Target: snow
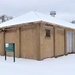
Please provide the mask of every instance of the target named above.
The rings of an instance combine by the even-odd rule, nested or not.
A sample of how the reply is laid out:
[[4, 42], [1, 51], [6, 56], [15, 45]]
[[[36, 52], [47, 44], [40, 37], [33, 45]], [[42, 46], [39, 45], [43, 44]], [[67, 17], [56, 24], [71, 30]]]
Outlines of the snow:
[[14, 25], [18, 24], [31, 22], [40, 21], [44, 21], [49, 22], [54, 24], [58, 24], [58, 25], [71, 28], [75, 29], [75, 25], [66, 21], [63, 21], [56, 18], [52, 17], [48, 15], [43, 14], [36, 12], [32, 11], [28, 13], [14, 19], [8, 21], [1, 24], [0, 23], [0, 27], [2, 27]]
[[75, 75], [75, 54], [69, 54], [69, 55], [56, 58], [51, 58], [45, 59], [41, 61], [33, 60], [28, 59], [16, 58], [16, 62], [14, 64], [13, 59], [12, 57], [7, 57], [7, 59], [5, 62], [4, 57], [5, 56], [0, 56], [0, 75]]

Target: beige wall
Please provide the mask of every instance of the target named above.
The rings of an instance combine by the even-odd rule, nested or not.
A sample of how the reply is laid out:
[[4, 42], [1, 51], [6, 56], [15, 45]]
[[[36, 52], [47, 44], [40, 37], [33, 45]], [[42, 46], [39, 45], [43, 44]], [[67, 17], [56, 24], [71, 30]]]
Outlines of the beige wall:
[[[0, 48], [1, 48], [0, 53], [2, 56], [4, 53], [4, 37], [5, 39], [5, 43], [15, 43], [15, 53], [16, 57], [29, 58], [35, 59], [39, 59], [39, 53], [40, 55], [39, 50], [39, 44], [40, 46], [39, 41], [39, 24], [38, 26], [36, 22], [36, 26], [34, 25], [30, 25], [21, 27], [16, 29], [15, 27], [15, 30], [13, 29], [12, 28], [6, 31], [4, 35], [3, 31], [1, 34], [0, 32], [1, 37], [0, 38], [1, 43], [1, 47]], [[13, 56], [13, 53], [11, 52], [7, 52], [7, 56]], [[5, 38], [4, 36], [5, 34]]]
[[[42, 26], [41, 24], [40, 33], [40, 58], [42, 59], [50, 57], [53, 57], [54, 55], [54, 49], [53, 45], [54, 47], [53, 42], [53, 27], [49, 26], [45, 26], [44, 23]], [[50, 37], [46, 37], [46, 33], [45, 29], [49, 29], [50, 31]]]
[[60, 28], [55, 28], [55, 56], [64, 55], [64, 29]]
[[4, 55], [4, 32], [0, 32], [0, 55]]
[[[4, 55], [4, 37], [5, 39], [5, 43], [15, 43], [15, 49], [16, 57], [19, 57], [33, 59], [40, 59], [38, 60], [42, 59], [55, 56], [64, 55], [66, 53], [67, 55], [66, 50], [66, 45], [67, 47], [66, 38], [66, 32], [69, 31], [65, 29], [66, 31], [64, 32], [64, 28], [57, 27], [53, 27], [52, 25], [45, 22], [39, 22], [37, 23], [31, 23], [29, 24], [31, 25], [27, 24], [24, 26], [18, 28], [14, 30], [12, 28], [6, 32], [5, 33], [5, 38], [4, 36], [4, 32], [0, 32], [0, 43], [1, 41], [0, 46], [0, 55]], [[49, 29], [50, 31], [50, 37], [46, 37], [46, 33], [45, 29]], [[8, 56], [12, 56], [13, 54], [8, 52], [7, 54]], [[75, 31], [74, 33], [74, 39], [75, 37]], [[75, 38], [74, 40], [74, 46], [75, 44]], [[75, 46], [73, 51], [75, 52]]]
[[32, 28], [32, 27], [28, 29], [22, 29], [21, 27], [21, 57], [24, 58], [28, 58], [37, 59], [37, 53], [38, 55], [37, 50], [37, 40], [38, 42], [37, 37], [37, 32], [36, 28]]
[[[5, 43], [16, 43], [16, 32], [12, 31], [14, 32], [9, 31], [11, 32], [6, 32], [5, 35]], [[7, 52], [8, 57], [9, 56], [13, 56], [12, 52]], [[15, 46], [15, 48], [16, 48], [16, 47]]]
[[[16, 57], [19, 57], [18, 52], [19, 52], [18, 49], [17, 41], [19, 37], [17, 35], [17, 30], [15, 31], [11, 31], [5, 32], [5, 43], [15, 43], [15, 53]], [[11, 52], [7, 52], [8, 57], [9, 56], [13, 56], [13, 53]]]

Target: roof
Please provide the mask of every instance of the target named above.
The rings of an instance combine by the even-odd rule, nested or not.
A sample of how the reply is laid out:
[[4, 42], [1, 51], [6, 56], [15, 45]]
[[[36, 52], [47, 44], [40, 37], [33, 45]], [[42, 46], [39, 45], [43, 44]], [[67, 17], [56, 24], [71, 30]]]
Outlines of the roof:
[[19, 17], [13, 19], [0, 24], [0, 27], [10, 26], [13, 25], [25, 23], [39, 21], [44, 21], [49, 22], [55, 24], [59, 24], [57, 25], [67, 27], [75, 29], [75, 25], [66, 21], [63, 21], [58, 19], [54, 17], [51, 17], [51, 16], [40, 13], [32, 11]]

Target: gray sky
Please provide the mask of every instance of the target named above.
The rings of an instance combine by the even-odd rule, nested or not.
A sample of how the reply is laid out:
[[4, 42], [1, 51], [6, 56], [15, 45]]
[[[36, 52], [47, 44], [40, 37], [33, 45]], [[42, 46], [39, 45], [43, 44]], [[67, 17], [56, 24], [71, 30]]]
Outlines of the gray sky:
[[35, 11], [40, 12], [45, 14], [49, 14], [51, 10], [52, 11], [56, 11], [57, 15], [55, 16], [58, 18], [60, 18], [67, 21], [75, 20], [75, 0], [0, 0], [0, 15], [5, 14], [9, 15], [10, 16], [17, 17], [31, 11]]

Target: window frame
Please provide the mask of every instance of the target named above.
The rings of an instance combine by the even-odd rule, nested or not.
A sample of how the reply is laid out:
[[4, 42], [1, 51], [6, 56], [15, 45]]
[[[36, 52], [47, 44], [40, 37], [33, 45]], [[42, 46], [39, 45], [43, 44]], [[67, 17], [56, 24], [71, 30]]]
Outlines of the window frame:
[[49, 29], [45, 29], [45, 36], [46, 38], [50, 38], [51, 36], [51, 30]]

